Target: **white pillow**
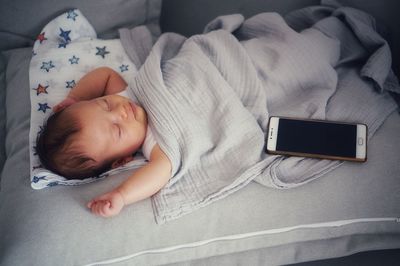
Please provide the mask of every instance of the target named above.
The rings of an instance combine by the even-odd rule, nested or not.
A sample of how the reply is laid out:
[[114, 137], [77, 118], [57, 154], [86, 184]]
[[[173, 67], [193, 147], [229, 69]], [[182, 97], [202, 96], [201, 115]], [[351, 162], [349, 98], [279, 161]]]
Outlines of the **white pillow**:
[[52, 112], [52, 107], [65, 98], [71, 89], [81, 77], [91, 70], [101, 66], [107, 66], [118, 72], [128, 83], [137, 72], [136, 66], [128, 57], [124, 50], [119, 39], [109, 40], [98, 39], [95, 30], [79, 10], [75, 9], [63, 14], [49, 22], [39, 34], [33, 48], [29, 71], [31, 104], [31, 125], [29, 138], [30, 146], [31, 186], [36, 189], [58, 185], [77, 185], [84, 184], [123, 170], [137, 168], [145, 163], [145, 159], [141, 154], [133, 161], [116, 169], [111, 170], [97, 177], [88, 178], [83, 180], [68, 180], [43, 168], [38, 157], [35, 152], [37, 134], [41, 129], [45, 120]]

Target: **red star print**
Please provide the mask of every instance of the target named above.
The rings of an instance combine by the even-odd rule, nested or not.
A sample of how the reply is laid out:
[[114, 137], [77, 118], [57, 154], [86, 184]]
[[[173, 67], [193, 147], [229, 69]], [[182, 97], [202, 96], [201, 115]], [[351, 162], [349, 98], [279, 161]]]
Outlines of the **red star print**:
[[37, 40], [41, 41], [40, 42], [41, 44], [44, 40], [48, 40], [47, 39], [45, 36], [45, 32], [42, 32], [42, 33], [38, 35]]
[[38, 95], [42, 93], [44, 93], [48, 94], [47, 90], [48, 86], [45, 86], [45, 87], [40, 84], [39, 84], [37, 88], [36, 88], [32, 90], [36, 90], [37, 94]]

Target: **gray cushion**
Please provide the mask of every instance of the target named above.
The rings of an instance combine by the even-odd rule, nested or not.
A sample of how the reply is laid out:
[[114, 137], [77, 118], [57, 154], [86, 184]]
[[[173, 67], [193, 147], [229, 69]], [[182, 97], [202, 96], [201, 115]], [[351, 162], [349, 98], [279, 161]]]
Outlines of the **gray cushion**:
[[18, 0], [12, 1], [4, 0], [0, 0], [0, 50], [4, 50], [12, 48], [31, 46], [42, 28], [52, 19], [70, 9], [77, 8], [82, 12], [93, 26], [98, 34], [98, 37], [108, 39], [118, 37], [118, 28], [125, 27], [130, 28], [139, 25], [148, 24], [155, 35], [159, 31], [158, 22], [161, 6], [161, 0], [133, 0], [129, 1], [123, 0], [88, 0], [84, 1], [78, 0], [64, 1], [42, 0], [34, 1]]
[[3, 55], [1, 53], [0, 55], [0, 182], [1, 180], [1, 174], [4, 163], [6, 158], [5, 149], [5, 126], [6, 122], [5, 103], [5, 75], [6, 61]]

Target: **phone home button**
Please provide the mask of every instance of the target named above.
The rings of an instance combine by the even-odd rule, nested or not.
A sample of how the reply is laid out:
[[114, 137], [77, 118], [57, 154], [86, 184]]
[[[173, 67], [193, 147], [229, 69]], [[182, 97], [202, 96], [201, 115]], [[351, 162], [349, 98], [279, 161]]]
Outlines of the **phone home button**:
[[363, 139], [364, 138], [360, 137], [358, 139], [358, 145], [363, 145]]

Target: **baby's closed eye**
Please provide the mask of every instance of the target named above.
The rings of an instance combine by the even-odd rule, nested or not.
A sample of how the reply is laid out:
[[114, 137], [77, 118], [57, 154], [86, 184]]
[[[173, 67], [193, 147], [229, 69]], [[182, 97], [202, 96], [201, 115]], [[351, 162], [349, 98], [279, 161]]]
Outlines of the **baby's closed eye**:
[[121, 127], [117, 124], [114, 124], [115, 131], [118, 133], [118, 137], [121, 137], [121, 133], [122, 133]]

